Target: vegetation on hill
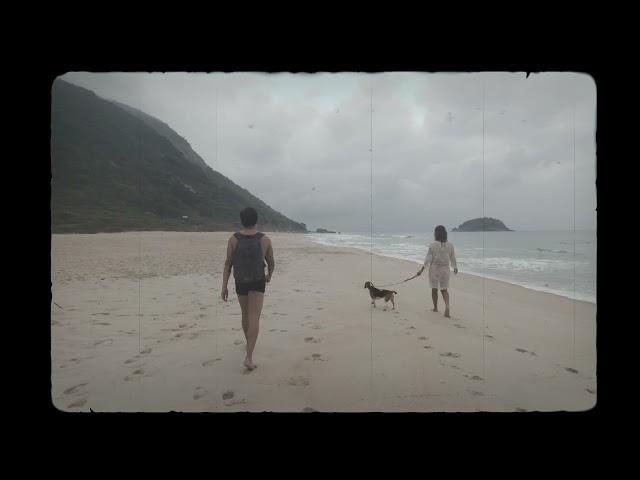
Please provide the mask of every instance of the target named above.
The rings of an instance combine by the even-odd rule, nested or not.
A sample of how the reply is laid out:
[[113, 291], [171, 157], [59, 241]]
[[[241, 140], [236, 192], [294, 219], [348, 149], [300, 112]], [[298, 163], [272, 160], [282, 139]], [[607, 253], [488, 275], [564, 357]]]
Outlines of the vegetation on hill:
[[459, 227], [453, 229], [452, 231], [466, 232], [481, 231], [512, 231], [504, 225], [504, 223], [500, 220], [488, 217], [481, 218], [477, 218], [466, 221], [459, 225]]
[[149, 230], [199, 231], [233, 230], [239, 227], [239, 211], [250, 205], [258, 211], [261, 230], [269, 231], [306, 231], [305, 224], [291, 220], [224, 176], [210, 168], [191, 148], [187, 141], [161, 121], [133, 108], [103, 99], [91, 92], [58, 79], [53, 83], [51, 121], [51, 226], [54, 233], [86, 233]]

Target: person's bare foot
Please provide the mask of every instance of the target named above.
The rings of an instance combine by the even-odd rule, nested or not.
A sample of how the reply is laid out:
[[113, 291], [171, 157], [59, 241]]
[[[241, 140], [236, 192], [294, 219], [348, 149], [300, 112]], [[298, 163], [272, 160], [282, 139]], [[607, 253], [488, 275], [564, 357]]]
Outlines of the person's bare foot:
[[435, 307], [431, 310], [434, 312], [438, 312], [438, 311], [437, 307]]
[[450, 318], [450, 315], [449, 308], [446, 308], [444, 314], [445, 317]]
[[243, 364], [249, 370], [253, 370], [258, 367], [252, 361], [247, 358], [246, 358]]

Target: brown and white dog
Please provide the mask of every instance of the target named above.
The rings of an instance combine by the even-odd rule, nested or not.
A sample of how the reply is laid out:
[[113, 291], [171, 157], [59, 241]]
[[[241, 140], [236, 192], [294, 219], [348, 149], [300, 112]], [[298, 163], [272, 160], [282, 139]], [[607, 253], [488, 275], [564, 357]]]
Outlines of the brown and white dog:
[[398, 292], [390, 290], [382, 290], [378, 289], [368, 280], [364, 285], [364, 287], [369, 289], [370, 294], [374, 308], [376, 307], [375, 302], [377, 298], [384, 298], [385, 303], [391, 300], [394, 309], [395, 309], [394, 296]]

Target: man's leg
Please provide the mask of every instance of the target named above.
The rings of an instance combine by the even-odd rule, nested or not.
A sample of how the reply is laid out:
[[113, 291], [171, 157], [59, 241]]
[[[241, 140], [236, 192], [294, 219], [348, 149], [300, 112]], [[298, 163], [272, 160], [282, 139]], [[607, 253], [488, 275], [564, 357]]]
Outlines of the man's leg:
[[242, 316], [242, 326], [245, 337], [248, 345], [248, 330], [249, 324], [248, 309], [249, 311], [248, 302], [248, 295], [242, 295], [238, 294], [238, 300], [241, 308]]
[[445, 302], [446, 307], [445, 309], [444, 316], [450, 318], [449, 309], [449, 294], [447, 290], [448, 289], [442, 289], [441, 291], [443, 298]]
[[438, 311], [437, 307], [438, 299], [438, 291], [436, 288], [432, 288], [432, 296], [433, 304], [434, 306], [433, 311], [436, 312]]
[[245, 360], [245, 366], [251, 370], [256, 367], [252, 360], [252, 355], [256, 344], [259, 331], [259, 321], [263, 304], [264, 294], [261, 292], [253, 291], [249, 291], [248, 298], [248, 321], [247, 344], [247, 356]]

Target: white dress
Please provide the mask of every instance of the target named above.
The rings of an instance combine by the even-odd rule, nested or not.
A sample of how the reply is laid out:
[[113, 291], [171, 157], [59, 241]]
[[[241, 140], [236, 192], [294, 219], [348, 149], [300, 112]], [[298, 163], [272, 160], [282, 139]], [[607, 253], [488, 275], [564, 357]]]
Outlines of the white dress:
[[443, 290], [448, 288], [450, 272], [450, 265], [457, 270], [457, 266], [453, 244], [445, 242], [434, 241], [429, 247], [424, 264], [424, 268], [429, 268], [429, 279], [431, 288]]

